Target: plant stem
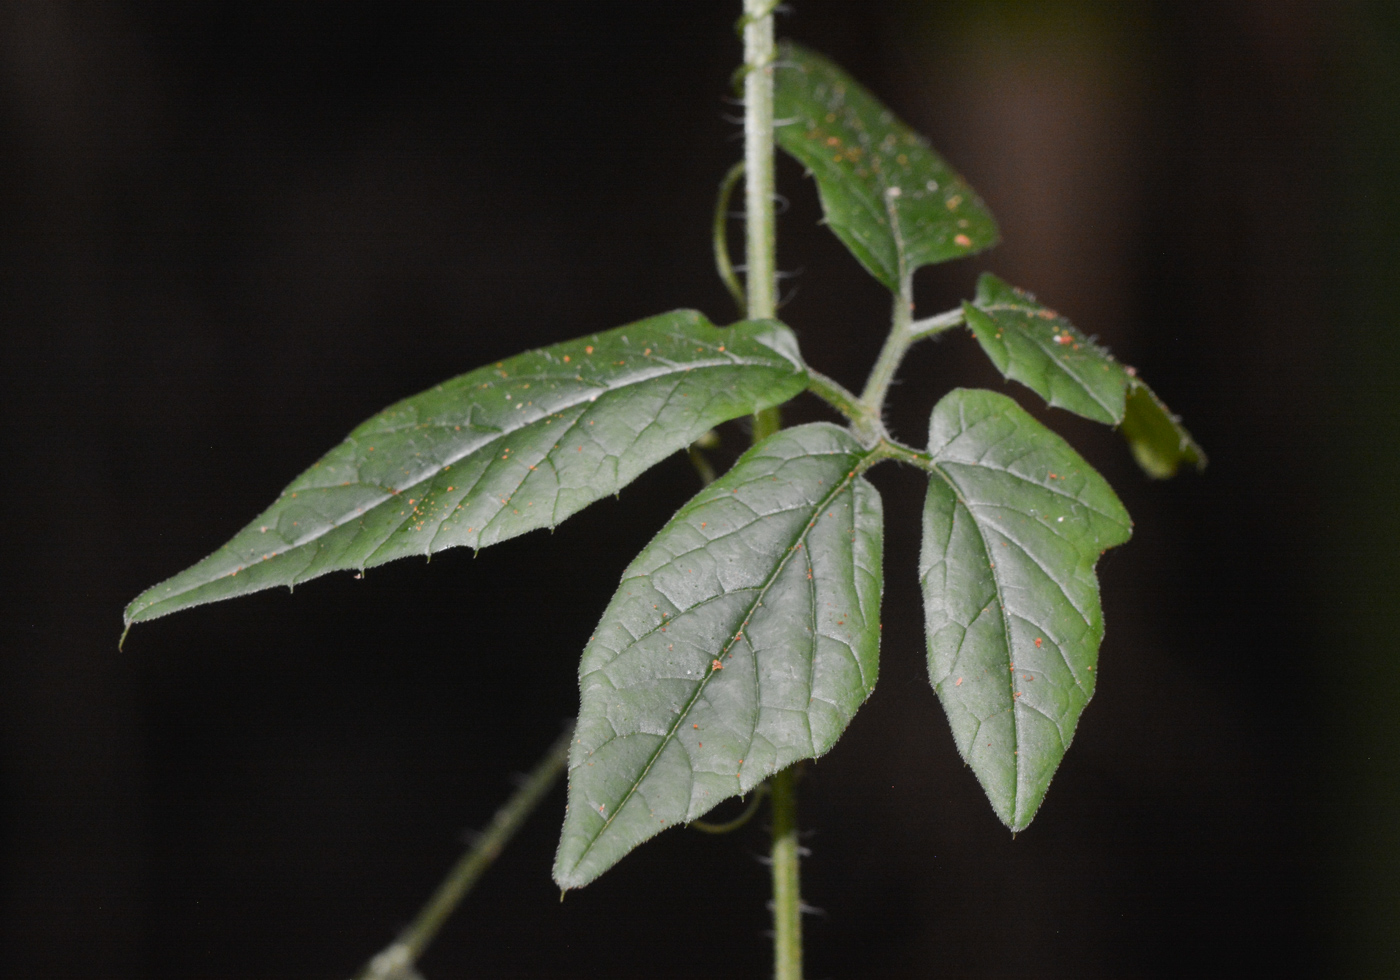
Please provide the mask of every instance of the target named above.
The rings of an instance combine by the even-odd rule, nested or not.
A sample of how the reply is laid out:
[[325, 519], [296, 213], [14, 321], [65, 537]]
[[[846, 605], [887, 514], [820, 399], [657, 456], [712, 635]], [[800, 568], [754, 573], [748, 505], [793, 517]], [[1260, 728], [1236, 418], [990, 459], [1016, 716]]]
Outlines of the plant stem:
[[911, 343], [920, 340], [928, 338], [963, 324], [965, 320], [964, 310], [960, 307], [934, 316], [918, 320], [909, 324], [909, 335]]
[[[744, 56], [746, 250], [746, 312], [749, 320], [775, 317], [777, 298], [772, 64], [775, 58], [773, 15], [778, 0], [744, 0], [743, 32]], [[754, 442], [759, 441], [781, 428], [777, 409], [767, 409], [755, 415]]]
[[358, 976], [358, 980], [393, 980], [414, 976], [413, 967], [449, 916], [499, 854], [556, 781], [567, 761], [573, 733], [572, 723], [547, 752], [507, 802], [497, 810], [489, 826], [469, 847], [413, 921], [396, 940], [370, 960]]
[[[777, 297], [773, 107], [773, 63], [775, 56], [773, 13], [778, 0], [744, 0], [743, 10], [746, 204], [747, 315], [751, 320], [774, 317]], [[802, 980], [801, 904], [796, 821], [795, 774], [791, 767], [772, 777], [773, 840], [771, 855], [774, 927], [774, 972], [776, 980]], [[753, 437], [756, 443], [782, 427], [777, 408], [756, 414]]]
[[912, 275], [907, 272], [901, 272], [898, 291], [893, 304], [891, 329], [884, 346], [870, 375], [861, 399], [867, 410], [879, 416], [883, 410], [883, 405], [890, 385], [906, 351], [914, 339], [910, 328], [912, 319]]
[[745, 110], [746, 280], [747, 316], [751, 319], [772, 318], [776, 311], [776, 238], [774, 196], [773, 63], [775, 56], [773, 17], [776, 0], [744, 0], [743, 38], [744, 44], [744, 102]]
[[809, 366], [807, 390], [813, 393], [833, 407], [850, 421], [855, 432], [868, 445], [874, 445], [881, 437], [883, 432], [878, 415], [870, 411], [858, 397], [836, 381]]
[[773, 899], [774, 943], [774, 980], [802, 980], [802, 939], [798, 836], [796, 814], [796, 767], [789, 767], [772, 778], [771, 802], [772, 833], [771, 866]]

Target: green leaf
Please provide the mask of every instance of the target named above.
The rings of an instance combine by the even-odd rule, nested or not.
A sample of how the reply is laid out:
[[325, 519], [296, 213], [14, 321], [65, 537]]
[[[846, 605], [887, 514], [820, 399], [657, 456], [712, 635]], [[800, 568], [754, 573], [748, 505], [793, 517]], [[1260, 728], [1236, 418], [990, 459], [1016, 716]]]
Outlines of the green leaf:
[[911, 274], [921, 266], [963, 257], [989, 248], [999, 240], [995, 220], [975, 192], [932, 149], [925, 139], [901, 121], [866, 89], [825, 57], [792, 42], [782, 43], [775, 78], [776, 143], [806, 166], [817, 182], [827, 224], [870, 273], [897, 294], [902, 274]]
[[1206, 455], [1180, 422], [1137, 376], [1135, 369], [1121, 364], [1063, 317], [1036, 301], [1032, 294], [1012, 286], [989, 272], [979, 278], [976, 302], [963, 304], [967, 324], [986, 354], [1004, 377], [1021, 382], [1042, 396], [1050, 404], [1099, 422], [1119, 426], [1137, 462], [1147, 474], [1158, 479], [1173, 476], [1183, 461], [1204, 470]]
[[583, 887], [635, 847], [668, 826], [698, 818], [724, 799], [747, 791], [793, 762], [822, 755], [831, 747], [874, 687], [878, 669], [882, 534], [881, 502], [875, 489], [858, 474], [868, 452], [845, 429], [822, 423], [782, 430], [748, 451], [730, 471], [686, 504], [628, 568], [581, 660], [581, 707], [570, 764], [569, 806], [554, 869], [555, 880], [564, 888]]
[[599, 334], [523, 354], [462, 375], [390, 407], [366, 422], [294, 481], [268, 509], [210, 557], [142, 594], [125, 610], [128, 624], [193, 606], [280, 585], [292, 586], [334, 570], [359, 570], [409, 555], [427, 555], [455, 546], [484, 547], [538, 528], [551, 527], [595, 500], [618, 491], [646, 469], [694, 441], [718, 423], [784, 402], [804, 389], [805, 371], [791, 330], [776, 321], [746, 321], [721, 330], [696, 311], [679, 310]]
[[1208, 463], [1205, 454], [1179, 420], [1145, 383], [1133, 377], [1130, 382], [1121, 430], [1136, 461], [1149, 476], [1160, 479], [1174, 476], [1182, 463], [1192, 464], [1199, 471], [1203, 471]]
[[1128, 374], [1123, 366], [1056, 312], [1038, 303], [1032, 294], [1015, 288], [988, 272], [979, 279], [976, 302], [963, 304], [969, 328], [1000, 373], [1036, 391], [1051, 405], [1109, 425], [1122, 423]]
[[975, 773], [999, 817], [1015, 832], [1029, 825], [1072, 738], [1078, 719], [1094, 690], [1097, 653], [1104, 629], [1094, 565], [1102, 552], [1129, 539], [1132, 522], [1107, 482], [1058, 436], [1041, 425], [1007, 397], [990, 391], [957, 389], [936, 405], [930, 422], [930, 484], [924, 511], [920, 577], [924, 597], [930, 679], [946, 712], [959, 752]]

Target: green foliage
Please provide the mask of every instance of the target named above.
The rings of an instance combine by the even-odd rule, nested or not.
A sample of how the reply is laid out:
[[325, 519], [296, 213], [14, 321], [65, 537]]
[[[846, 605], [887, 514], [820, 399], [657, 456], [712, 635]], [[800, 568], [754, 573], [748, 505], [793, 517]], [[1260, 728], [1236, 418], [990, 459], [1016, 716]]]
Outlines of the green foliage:
[[730, 471], [686, 504], [631, 564], [583, 655], [580, 676], [582, 702], [572, 759], [568, 810], [554, 876], [565, 888], [583, 886], [644, 840], [672, 824], [692, 820], [798, 760], [820, 756], [832, 746], [875, 686], [878, 669], [882, 520], [880, 497], [859, 473], [872, 454], [842, 428], [823, 423], [782, 430], [748, 451]]
[[963, 304], [967, 324], [989, 358], [1003, 375], [1030, 387], [1050, 404], [1099, 422], [1119, 426], [1137, 462], [1149, 476], [1160, 478], [1173, 476], [1183, 461], [1204, 470], [1206, 457], [1180, 422], [1138, 377], [1135, 368], [1125, 367], [1056, 312], [1038, 303], [1032, 294], [1012, 286], [988, 272], [979, 279], [976, 302]]
[[700, 437], [716, 424], [786, 401], [802, 390], [805, 380], [795, 338], [783, 324], [748, 320], [722, 331], [696, 311], [679, 310], [588, 337], [529, 352], [462, 375], [396, 404], [365, 422], [284, 490], [277, 501], [210, 557], [140, 595], [125, 610], [128, 625], [193, 606], [281, 585], [290, 587], [334, 570], [361, 570], [409, 555], [428, 555], [454, 546], [485, 547], [535, 529], [554, 526], [592, 502], [621, 489], [642, 472]]
[[984, 274], [979, 281], [976, 302], [963, 304], [968, 326], [1001, 374], [1026, 385], [1043, 397], [1048, 403], [1102, 423], [1116, 425], [1123, 419], [1127, 374], [1123, 367], [1057, 313], [1036, 303], [1032, 295], [1012, 287], [992, 274]]
[[774, 130], [778, 144], [807, 167], [817, 183], [826, 223], [868, 271], [893, 292], [899, 292], [901, 278], [924, 265], [967, 256], [991, 247], [999, 239], [994, 219], [975, 193], [932, 149], [927, 142], [846, 73], [824, 57], [790, 41], [781, 46], [775, 76], [775, 113], [781, 124]]
[[[1092, 694], [1103, 623], [1094, 566], [1103, 551], [1128, 540], [1132, 522], [1108, 484], [1073, 449], [1002, 394], [955, 389], [933, 410], [927, 453], [895, 442], [880, 423], [883, 395], [908, 344], [922, 337], [902, 308], [863, 400], [804, 365], [791, 330], [777, 321], [748, 321], [720, 330], [697, 312], [682, 310], [482, 367], [397, 404], [368, 421], [289, 486], [274, 504], [214, 555], [138, 597], [125, 612], [128, 624], [206, 602], [460, 545], [478, 548], [559, 522], [729, 419], [777, 407], [806, 388], [828, 401], [852, 426], [807, 425], [770, 434], [682, 508], [630, 565], [581, 658], [581, 710], [570, 755], [569, 803], [554, 874], [564, 888], [584, 886], [658, 831], [699, 817], [794, 763], [828, 752], [874, 688], [879, 668], [882, 526], [881, 499], [862, 473], [887, 458], [918, 465], [929, 474], [919, 575], [924, 600], [930, 677], [961, 751], [1003, 822], [1016, 831], [1031, 823]], [[795, 44], [784, 44], [776, 68], [776, 141], [814, 175], [828, 225], [866, 270], [903, 298], [917, 267], [977, 253], [997, 242], [996, 224], [979, 198], [921, 138], [832, 62]], [[1032, 296], [987, 273], [973, 301], [933, 320], [940, 330], [963, 319], [997, 369], [1057, 406], [1122, 430], [1138, 463], [1152, 476], [1170, 476], [1184, 463], [1204, 467], [1204, 453], [1136, 374]]]
[[1198, 470], [1204, 470], [1207, 460], [1204, 452], [1179, 420], [1147, 385], [1133, 376], [1129, 383], [1124, 416], [1120, 430], [1128, 441], [1134, 458], [1145, 472], [1156, 479], [1173, 477], [1183, 463], [1193, 466]]
[[924, 510], [920, 578], [924, 599], [930, 679], [948, 717], [959, 752], [977, 775], [999, 817], [1015, 832], [1029, 825], [1071, 740], [1080, 715], [1093, 693], [1097, 653], [1104, 629], [1094, 566], [1103, 550], [1126, 542], [1132, 530], [1128, 514], [1104, 479], [1062, 440], [1005, 396], [988, 391], [957, 389], [942, 399], [932, 414], [928, 444], [930, 481]]

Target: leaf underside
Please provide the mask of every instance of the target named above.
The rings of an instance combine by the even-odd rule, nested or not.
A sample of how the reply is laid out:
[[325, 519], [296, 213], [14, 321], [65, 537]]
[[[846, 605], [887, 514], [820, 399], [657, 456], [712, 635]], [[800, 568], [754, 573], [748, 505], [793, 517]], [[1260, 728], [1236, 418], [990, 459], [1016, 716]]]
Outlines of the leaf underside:
[[995, 220], [975, 192], [932, 149], [924, 138], [901, 121], [865, 88], [826, 58], [793, 42], [782, 43], [775, 73], [775, 141], [809, 170], [816, 181], [827, 224], [869, 272], [893, 292], [899, 292], [901, 273], [911, 274], [921, 266], [963, 257], [989, 248], [999, 240]]
[[878, 664], [882, 523], [880, 496], [857, 472], [867, 451], [844, 429], [823, 422], [780, 431], [746, 453], [732, 469], [685, 505], [628, 568], [581, 660], [581, 707], [570, 764], [569, 805], [554, 869], [555, 880], [565, 889], [584, 886], [661, 829], [696, 818], [798, 760], [820, 756], [831, 747], [875, 686]]
[[1072, 738], [1081, 712], [1093, 694], [1098, 650], [1104, 627], [1094, 566], [1102, 552], [1129, 539], [1131, 520], [1109, 485], [1070, 446], [1002, 394], [958, 388], [936, 405], [930, 423], [929, 451], [933, 458], [924, 513], [920, 573], [925, 610], [930, 680], [944, 708], [959, 752], [975, 773], [1000, 819], [1015, 832], [1029, 825]]
[[484, 547], [538, 528], [551, 527], [601, 497], [617, 492], [645, 470], [724, 421], [784, 402], [804, 389], [805, 373], [792, 332], [776, 321], [746, 321], [721, 330], [696, 311], [678, 310], [595, 335], [537, 350], [464, 374], [392, 406], [365, 422], [284, 490], [276, 502], [210, 557], [140, 595], [125, 611], [127, 624], [282, 584], [289, 587], [335, 570], [359, 570], [410, 555], [428, 555], [454, 546]]
[[1129, 384], [1124, 417], [1120, 430], [1127, 440], [1135, 460], [1149, 476], [1161, 479], [1173, 477], [1182, 464], [1192, 465], [1199, 471], [1204, 470], [1207, 463], [1206, 454], [1179, 420], [1145, 383], [1134, 377]]
[[979, 279], [976, 301], [963, 304], [967, 325], [988, 357], [1004, 376], [1024, 384], [1043, 397], [1049, 404], [1105, 424], [1119, 426], [1142, 470], [1158, 478], [1173, 476], [1183, 461], [1204, 470], [1206, 461], [1204, 453], [1177, 419], [1128, 366], [1122, 364], [1056, 312], [1040, 304], [1031, 293], [1015, 288], [988, 272]]

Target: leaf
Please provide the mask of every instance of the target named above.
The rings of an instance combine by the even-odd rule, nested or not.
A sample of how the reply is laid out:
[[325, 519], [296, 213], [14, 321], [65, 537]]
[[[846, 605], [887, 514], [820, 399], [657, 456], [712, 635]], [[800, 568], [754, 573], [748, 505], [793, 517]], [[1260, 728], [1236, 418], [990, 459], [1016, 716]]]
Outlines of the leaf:
[[1182, 463], [1189, 463], [1202, 472], [1208, 463], [1205, 454], [1179, 420], [1145, 383], [1133, 377], [1130, 382], [1121, 430], [1136, 461], [1149, 476], [1162, 479], [1174, 476]]
[[822, 755], [832, 746], [875, 685], [878, 667], [882, 534], [881, 502], [875, 489], [858, 473], [868, 453], [846, 430], [822, 422], [780, 431], [747, 452], [732, 469], [685, 505], [628, 568], [581, 660], [581, 707], [570, 764], [569, 806], [553, 873], [561, 888], [583, 887], [635, 847], [668, 826], [700, 817], [728, 797], [741, 794], [796, 761]]
[[1184, 461], [1204, 470], [1206, 462], [1204, 451], [1130, 366], [1124, 366], [1056, 312], [1038, 303], [1032, 294], [1012, 286], [989, 272], [979, 278], [976, 302], [963, 304], [968, 326], [991, 361], [1005, 377], [1021, 382], [1042, 396], [1052, 406], [1063, 408], [1095, 421], [1119, 426], [1138, 464], [1150, 477], [1161, 478], [1173, 476]]
[[870, 273], [897, 294], [902, 273], [911, 274], [921, 266], [963, 257], [989, 248], [999, 240], [995, 220], [975, 192], [932, 149], [926, 140], [900, 120], [867, 90], [827, 58], [794, 43], [782, 43], [775, 78], [776, 143], [806, 166], [816, 180], [827, 224]]
[[1015, 288], [988, 272], [979, 279], [976, 302], [963, 304], [969, 328], [1000, 373], [1037, 391], [1051, 406], [1063, 408], [1095, 421], [1115, 426], [1122, 422], [1128, 375], [1123, 366], [1056, 312], [1038, 303], [1032, 294]]
[[428, 555], [454, 546], [484, 547], [538, 528], [553, 526], [597, 499], [620, 490], [644, 470], [691, 443], [720, 422], [782, 403], [803, 390], [805, 371], [791, 330], [776, 321], [746, 321], [721, 330], [696, 311], [678, 310], [592, 336], [525, 353], [460, 376], [392, 406], [364, 423], [283, 491], [276, 502], [213, 555], [137, 597], [125, 611], [128, 624], [193, 606], [280, 585], [292, 586], [334, 570], [359, 570], [409, 555]]
[[1098, 649], [1104, 630], [1094, 565], [1102, 552], [1129, 539], [1132, 521], [1107, 483], [1057, 435], [1041, 425], [1007, 397], [990, 391], [957, 389], [936, 405], [930, 422], [930, 483], [924, 511], [920, 579], [924, 597], [930, 679], [947, 715], [960, 754], [973, 769], [1000, 819], [1015, 832], [1029, 825], [1072, 738], [1080, 715], [1093, 693]]

